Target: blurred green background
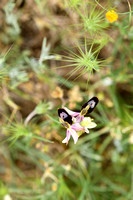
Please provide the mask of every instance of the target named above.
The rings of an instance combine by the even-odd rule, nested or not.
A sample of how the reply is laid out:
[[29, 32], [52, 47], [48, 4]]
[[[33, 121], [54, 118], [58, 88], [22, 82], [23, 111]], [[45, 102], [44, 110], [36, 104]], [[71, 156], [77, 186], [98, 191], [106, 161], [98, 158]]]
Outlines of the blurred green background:
[[[0, 200], [72, 200], [133, 200], [133, 32], [132, 1], [122, 0], [113, 1], [75, 0], [22, 0], [10, 1], [4, 0], [0, 2], [0, 128]], [[75, 111], [79, 111], [84, 103], [94, 96], [98, 96], [100, 102], [94, 112], [90, 115], [98, 126], [91, 130], [89, 134], [84, 133], [74, 146], [72, 138], [67, 146], [61, 142], [66, 136], [66, 129], [59, 123], [58, 118], [57, 109], [63, 106]], [[118, 19], [111, 24], [106, 17], [106, 13], [110, 10], [114, 10], [118, 15]]]

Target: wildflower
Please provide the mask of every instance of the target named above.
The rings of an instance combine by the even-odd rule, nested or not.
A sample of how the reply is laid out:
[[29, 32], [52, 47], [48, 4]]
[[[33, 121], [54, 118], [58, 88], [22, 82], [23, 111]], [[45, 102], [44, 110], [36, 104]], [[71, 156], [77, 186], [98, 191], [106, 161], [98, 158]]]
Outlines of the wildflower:
[[[88, 128], [92, 128], [96, 127], [96, 123], [92, 122], [92, 118], [88, 117], [81, 116], [83, 115], [79, 112], [74, 112], [65, 107], [64, 107], [71, 116], [73, 116], [73, 122], [77, 122], [78, 123], [76, 118], [74, 117], [79, 116], [85, 117], [82, 119], [81, 118], [79, 124], [83, 127], [84, 127], [85, 132], [88, 133], [89, 133], [89, 132]], [[83, 114], [83, 111], [82, 112]]]
[[63, 96], [63, 90], [59, 87], [57, 86], [53, 92], [52, 92], [51, 96], [54, 98], [60, 98], [60, 100]]
[[89, 117], [85, 117], [81, 123], [79, 124], [85, 128], [85, 132], [88, 133], [89, 133], [88, 127], [90, 129], [96, 127], [96, 123], [92, 121], [93, 120]]
[[74, 112], [65, 107], [63, 108], [59, 108], [58, 110], [59, 120], [63, 126], [67, 129], [66, 138], [61, 142], [68, 144], [69, 139], [70, 141], [70, 136], [72, 136], [74, 141], [74, 143], [75, 145], [78, 140], [78, 138], [83, 132], [89, 133], [89, 132], [88, 128], [94, 128], [96, 125], [92, 120], [90, 117], [84, 117], [86, 114], [92, 112], [96, 106], [98, 102], [99, 101], [97, 97], [94, 97], [92, 98], [82, 106], [81, 112]]
[[99, 101], [97, 97], [94, 97], [92, 98], [82, 106], [81, 111], [79, 115], [77, 115], [76, 119], [77, 120], [75, 121], [79, 123], [83, 121], [85, 115], [92, 112], [98, 103]]
[[68, 144], [69, 139], [70, 141], [70, 136], [72, 136], [74, 141], [74, 143], [75, 145], [78, 140], [78, 135], [76, 131], [82, 131], [80, 130], [84, 131], [85, 130], [84, 127], [82, 127], [79, 123], [75, 123], [71, 125], [67, 122], [65, 121], [61, 118], [59, 118], [59, 120], [63, 126], [67, 129], [66, 138], [61, 142], [64, 143]]
[[113, 10], [111, 10], [107, 12], [106, 14], [106, 18], [110, 23], [114, 23], [113, 22], [117, 21], [118, 18], [118, 14]]
[[73, 118], [74, 117], [80, 114], [80, 112], [76, 112], [72, 111], [66, 107], [63, 108], [68, 112], [69, 116], [70, 114]]
[[87, 105], [86, 107], [82, 109], [80, 113], [78, 114], [76, 118], [76, 122], [79, 123], [83, 121], [84, 117], [87, 113], [90, 107], [90, 105]]

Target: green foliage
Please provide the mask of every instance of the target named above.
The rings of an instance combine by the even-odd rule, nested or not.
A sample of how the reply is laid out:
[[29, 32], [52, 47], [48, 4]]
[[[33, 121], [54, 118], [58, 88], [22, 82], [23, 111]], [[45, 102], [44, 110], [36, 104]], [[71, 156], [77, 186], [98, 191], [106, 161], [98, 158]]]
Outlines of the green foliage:
[[63, 56], [65, 57], [61, 60], [71, 63], [65, 66], [59, 67], [60, 68], [71, 67], [75, 68], [69, 72], [70, 76], [69, 75], [68, 80], [70, 77], [78, 72], [79, 75], [75, 78], [78, 78], [86, 73], [88, 74], [88, 78], [90, 77], [91, 73], [93, 73], [95, 71], [99, 71], [101, 67], [105, 65], [105, 61], [99, 60], [98, 59], [98, 55], [100, 50], [100, 46], [95, 50], [93, 50], [93, 43], [90, 48], [87, 45], [85, 39], [84, 50], [81, 49], [83, 48], [78, 45], [78, 50], [79, 54], [77, 54], [72, 51], [71, 50], [69, 54], [72, 54], [69, 56]]
[[42, 114], [47, 113], [49, 109], [51, 109], [52, 104], [51, 106], [50, 102], [46, 103], [48, 102], [40, 102], [35, 109], [35, 112], [38, 114]]
[[[4, 8], [4, 9], [6, 16], [5, 20], [7, 24], [11, 26], [8, 26], [7, 31], [7, 33], [12, 41], [12, 39], [14, 40], [20, 33], [20, 29], [18, 21], [18, 16], [13, 12], [14, 10], [15, 5], [14, 0], [13, 2], [12, 0], [8, 2]], [[8, 41], [8, 38], [7, 39]]]
[[[32, 5], [27, 1], [22, 1], [22, 6], [16, 1], [7, 1], [3, 6], [4, 12], [0, 13], [3, 30], [0, 34], [0, 45], [1, 49], [0, 64], [0, 87], [1, 91], [0, 96], [0, 124], [1, 128], [0, 135], [0, 199], [5, 200], [9, 199], [32, 200], [104, 200], [127, 200], [132, 199], [133, 193], [133, 91], [133, 61], [132, 57], [133, 49], [133, 31], [130, 19], [130, 12], [119, 15], [118, 21], [111, 24], [107, 23], [105, 16], [106, 9], [96, 1], [77, 0], [61, 1], [43, 1], [37, 0], [31, 1]], [[67, 131], [62, 127], [58, 119], [57, 109], [64, 106], [76, 111], [80, 110], [83, 103], [93, 96], [97, 96], [100, 101], [96, 109], [91, 115], [97, 124], [97, 128], [90, 130], [89, 134], [83, 134], [79, 139], [75, 146], [71, 140], [67, 147], [61, 143]], [[56, 86], [60, 87], [63, 94], [63, 98], [58, 92], [54, 95]], [[114, 1], [110, 2], [106, 2], [108, 9], [110, 4], [113, 8]], [[62, 50], [62, 46], [68, 50], [67, 56]], [[78, 92], [73, 89], [76, 84], [79, 88]], [[72, 48], [73, 43], [77, 45]], [[88, 85], [85, 83], [88, 79]], [[120, 5], [124, 6], [121, 1]]]
[[89, 14], [88, 16], [88, 12], [87, 9], [85, 14], [83, 14], [85, 15], [81, 14], [82, 21], [83, 19], [83, 25], [86, 32], [87, 30], [90, 34], [94, 34], [98, 32], [99, 32], [108, 27], [108, 25], [106, 21], [105, 22], [104, 12], [103, 12], [99, 10], [98, 9], [94, 4], [93, 6], [91, 6], [89, 10], [90, 10]]
[[4, 63], [4, 58], [2, 58], [4, 57], [0, 58], [0, 81], [1, 81], [6, 77], [7, 71], [6, 67], [4, 67], [5, 61]]

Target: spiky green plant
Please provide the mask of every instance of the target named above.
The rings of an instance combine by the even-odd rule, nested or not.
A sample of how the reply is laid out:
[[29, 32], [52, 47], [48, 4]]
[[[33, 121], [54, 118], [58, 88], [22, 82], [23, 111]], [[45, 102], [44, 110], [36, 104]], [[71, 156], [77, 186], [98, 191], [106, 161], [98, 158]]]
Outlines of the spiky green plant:
[[63, 58], [62, 60], [70, 63], [70, 64], [63, 66], [57, 68], [63, 68], [70, 67], [75, 68], [71, 70], [67, 75], [69, 75], [68, 79], [73, 75], [77, 73], [78, 71], [78, 74], [75, 79], [76, 79], [85, 74], [86, 73], [88, 73], [88, 78], [92, 72], [95, 71], [99, 71], [102, 66], [105, 66], [105, 60], [98, 60], [98, 56], [100, 49], [101, 48], [93, 49], [93, 43], [89, 48], [86, 41], [86, 39], [83, 47], [78, 45], [78, 53], [74, 53], [73, 51], [69, 50], [70, 56], [65, 56], [61, 57]]
[[78, 12], [81, 19], [81, 23], [79, 24], [81, 27], [81, 31], [82, 29], [86, 32], [87, 31], [92, 37], [94, 33], [95, 34], [96, 34], [102, 31], [108, 27], [109, 26], [105, 18], [104, 10], [99, 8], [96, 4], [92, 4], [91, 2], [87, 3], [84, 2], [84, 6], [80, 6], [79, 8], [76, 8], [77, 13]]
[[53, 143], [52, 142], [52, 141], [46, 139], [36, 134], [35, 127], [29, 126], [23, 126], [25, 125], [21, 122], [22, 123], [18, 122], [12, 122], [11, 124], [5, 127], [5, 131], [9, 133], [9, 135], [7, 139], [10, 143], [10, 145], [14, 144], [17, 140], [23, 137], [26, 139], [27, 137], [27, 141], [29, 141], [33, 139], [34, 138], [35, 138], [42, 141], [47, 142]]

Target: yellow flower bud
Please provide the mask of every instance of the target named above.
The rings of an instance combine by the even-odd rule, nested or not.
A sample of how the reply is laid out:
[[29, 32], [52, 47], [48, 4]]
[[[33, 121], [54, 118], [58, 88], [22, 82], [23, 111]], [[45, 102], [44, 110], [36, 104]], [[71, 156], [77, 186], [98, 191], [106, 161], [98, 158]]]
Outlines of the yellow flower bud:
[[106, 15], [107, 20], [111, 23], [115, 22], [115, 20], [116, 22], [118, 18], [118, 14], [113, 10], [111, 10], [107, 12]]

